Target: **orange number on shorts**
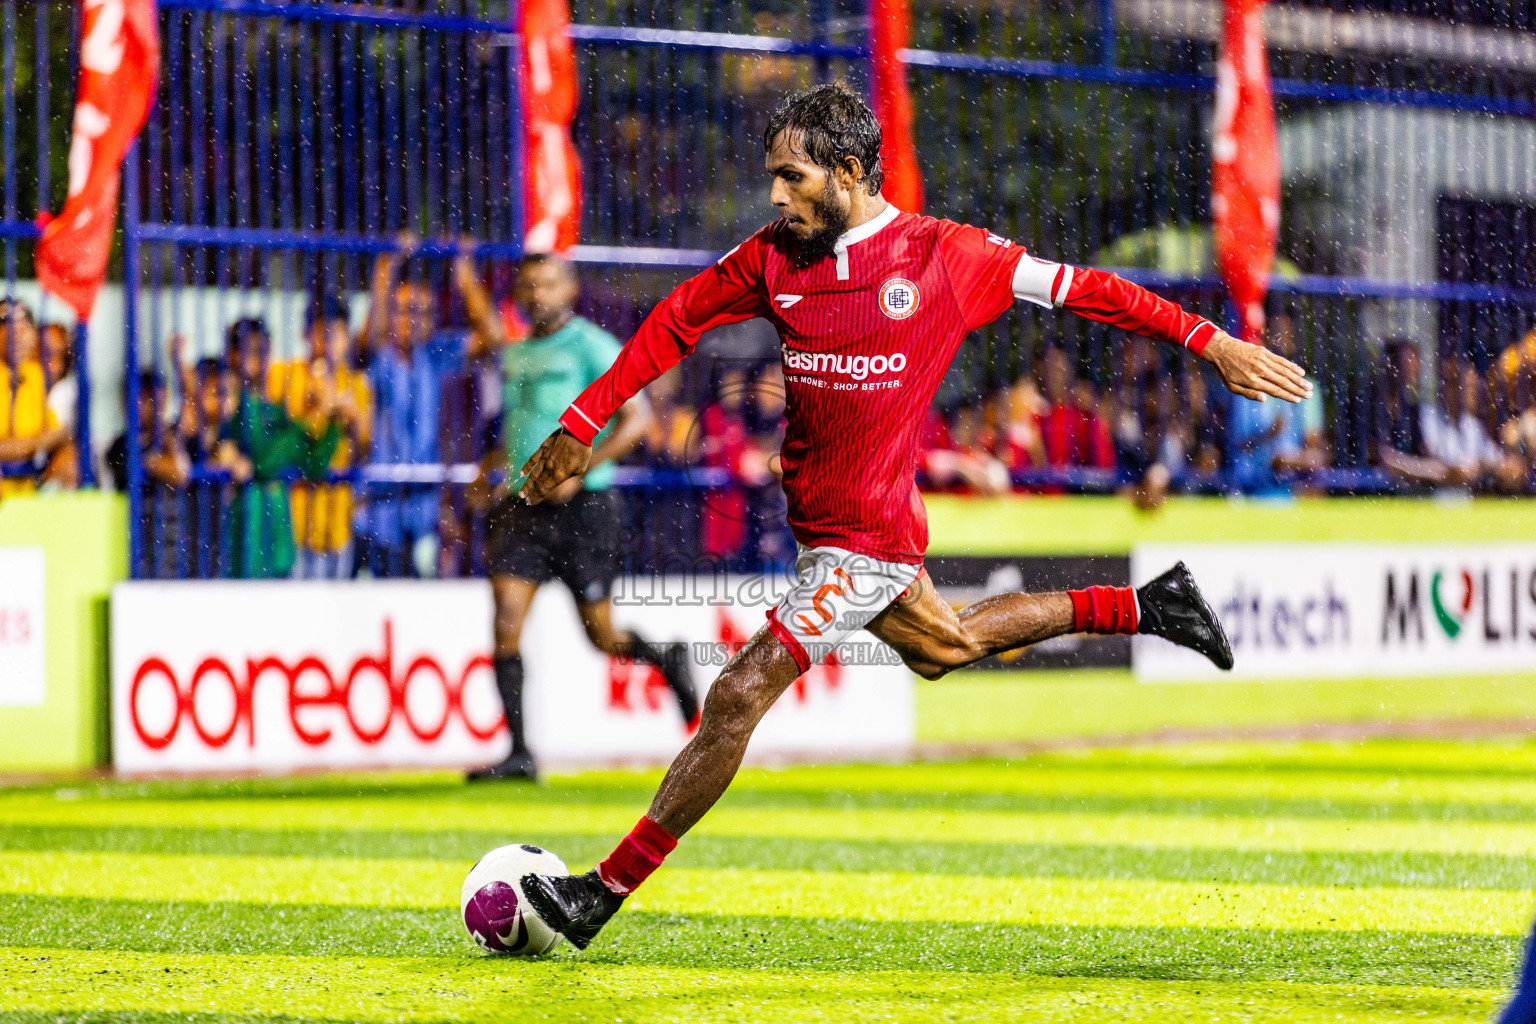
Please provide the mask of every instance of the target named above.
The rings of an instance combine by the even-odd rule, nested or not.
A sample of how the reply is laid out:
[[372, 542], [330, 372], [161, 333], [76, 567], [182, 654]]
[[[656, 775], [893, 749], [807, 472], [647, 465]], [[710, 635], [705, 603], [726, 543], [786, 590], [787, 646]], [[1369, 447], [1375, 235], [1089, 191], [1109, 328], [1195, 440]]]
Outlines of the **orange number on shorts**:
[[[834, 613], [822, 603], [829, 593], [839, 596], [847, 596], [842, 586], [832, 583], [827, 583], [818, 588], [813, 598], [813, 604], [817, 612], [821, 617], [821, 622], [817, 624], [810, 623], [803, 614], [797, 616], [802, 629], [809, 635], [817, 637], [822, 636], [821, 627], [833, 621]], [[842, 578], [852, 588], [852, 579], [840, 566], [833, 570], [834, 575]]]

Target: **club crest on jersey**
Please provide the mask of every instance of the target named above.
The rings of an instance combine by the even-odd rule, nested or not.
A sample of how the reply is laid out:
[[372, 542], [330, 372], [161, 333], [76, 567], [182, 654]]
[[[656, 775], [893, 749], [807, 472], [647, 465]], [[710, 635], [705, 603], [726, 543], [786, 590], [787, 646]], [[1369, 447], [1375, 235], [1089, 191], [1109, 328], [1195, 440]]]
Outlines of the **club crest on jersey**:
[[906, 319], [916, 311], [920, 303], [920, 292], [916, 284], [904, 278], [890, 278], [881, 285], [878, 298], [880, 309], [887, 317], [897, 320]]

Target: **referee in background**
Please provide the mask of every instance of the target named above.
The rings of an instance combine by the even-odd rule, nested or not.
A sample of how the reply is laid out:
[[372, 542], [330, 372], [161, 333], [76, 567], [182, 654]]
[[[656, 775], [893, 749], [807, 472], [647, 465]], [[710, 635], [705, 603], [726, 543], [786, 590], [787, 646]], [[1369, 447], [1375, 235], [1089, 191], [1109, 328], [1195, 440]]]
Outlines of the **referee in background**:
[[[655, 645], [631, 630], [617, 631], [611, 621], [610, 588], [619, 571], [622, 516], [619, 498], [611, 489], [615, 461], [631, 451], [647, 433], [652, 415], [643, 393], [622, 407], [607, 428], [596, 436], [587, 474], [570, 480], [536, 507], [519, 501], [509, 485], [522, 465], [537, 450], [567, 406], [611, 365], [622, 347], [615, 337], [574, 312], [580, 286], [573, 266], [555, 255], [527, 255], [520, 265], [513, 295], [532, 329], [527, 339], [507, 344], [500, 354], [503, 391], [501, 447], [486, 454], [469, 497], [474, 508], [489, 508], [486, 556], [494, 597], [494, 670], [512, 741], [512, 753], [501, 763], [470, 773], [470, 779], [537, 779], [537, 766], [525, 743], [522, 708], [523, 668], [519, 641], [526, 615], [538, 586], [557, 579], [573, 592], [587, 637], [600, 652], [656, 665], [668, 683], [690, 728], [697, 725], [699, 703], [689, 674], [686, 644]], [[489, 474], [504, 469], [505, 480], [492, 490]]]

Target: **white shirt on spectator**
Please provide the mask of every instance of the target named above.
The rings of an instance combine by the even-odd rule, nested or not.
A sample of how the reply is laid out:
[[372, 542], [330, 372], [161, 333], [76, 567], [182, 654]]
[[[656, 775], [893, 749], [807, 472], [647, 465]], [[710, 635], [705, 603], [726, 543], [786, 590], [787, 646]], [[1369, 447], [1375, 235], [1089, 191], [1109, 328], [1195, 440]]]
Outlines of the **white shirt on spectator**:
[[1476, 470], [1497, 460], [1499, 452], [1483, 425], [1474, 415], [1464, 412], [1454, 423], [1444, 410], [1426, 404], [1421, 411], [1421, 429], [1426, 450], [1429, 456], [1447, 465], [1468, 470]]
[[49, 408], [63, 429], [73, 432], [77, 410], [78, 381], [75, 375], [71, 374], [54, 383], [48, 392], [47, 401]]

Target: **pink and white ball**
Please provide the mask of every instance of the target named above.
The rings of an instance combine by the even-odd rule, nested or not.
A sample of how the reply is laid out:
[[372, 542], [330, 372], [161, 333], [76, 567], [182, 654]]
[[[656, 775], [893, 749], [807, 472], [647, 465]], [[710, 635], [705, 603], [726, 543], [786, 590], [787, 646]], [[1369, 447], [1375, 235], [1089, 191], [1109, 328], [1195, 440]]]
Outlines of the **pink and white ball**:
[[524, 898], [519, 879], [530, 873], [564, 875], [569, 873], [563, 861], [554, 854], [532, 845], [508, 845], [489, 852], [470, 870], [461, 890], [462, 919], [471, 939], [486, 952], [522, 956], [538, 956], [551, 951], [563, 937], [546, 925]]

